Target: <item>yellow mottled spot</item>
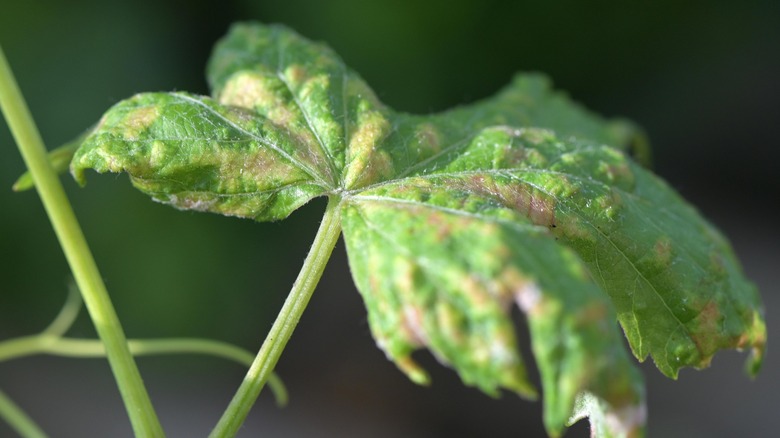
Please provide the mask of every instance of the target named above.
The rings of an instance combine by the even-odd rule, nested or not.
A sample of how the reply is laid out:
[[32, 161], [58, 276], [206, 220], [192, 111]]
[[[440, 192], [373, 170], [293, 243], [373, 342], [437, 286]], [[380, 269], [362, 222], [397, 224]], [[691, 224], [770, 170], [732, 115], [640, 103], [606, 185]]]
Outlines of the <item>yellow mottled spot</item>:
[[465, 341], [466, 337], [463, 331], [461, 318], [451, 305], [444, 301], [436, 302], [435, 312], [436, 320], [441, 334], [455, 344], [461, 344]]
[[611, 220], [616, 220], [622, 208], [623, 200], [619, 192], [613, 188], [609, 194], [600, 197], [596, 199], [597, 204], [604, 213], [607, 218]]
[[527, 163], [530, 167], [541, 168], [547, 166], [547, 160], [542, 153], [535, 149], [528, 149], [524, 158], [524, 162]]
[[393, 277], [397, 286], [401, 291], [410, 292], [415, 289], [414, 280], [414, 267], [405, 257], [396, 257], [394, 260], [394, 273]]
[[490, 303], [489, 296], [484, 284], [482, 283], [481, 279], [473, 275], [465, 275], [460, 282], [460, 288], [468, 302], [471, 309], [477, 312]]
[[545, 129], [524, 129], [518, 131], [517, 134], [519, 136], [524, 140], [533, 145], [538, 145], [550, 141], [554, 141], [555, 139], [553, 132]]

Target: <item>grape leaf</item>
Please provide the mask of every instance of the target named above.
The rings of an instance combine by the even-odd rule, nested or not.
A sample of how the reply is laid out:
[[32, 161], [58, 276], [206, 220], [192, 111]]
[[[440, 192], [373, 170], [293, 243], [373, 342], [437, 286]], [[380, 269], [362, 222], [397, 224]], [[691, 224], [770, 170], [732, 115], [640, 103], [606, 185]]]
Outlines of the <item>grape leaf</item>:
[[85, 169], [128, 173], [134, 185], [155, 199], [178, 208], [213, 212], [264, 221], [282, 219], [315, 196], [340, 198], [342, 226], [353, 277], [366, 305], [372, 335], [388, 357], [416, 383], [428, 383], [428, 376], [411, 355], [425, 347], [441, 362], [455, 369], [465, 383], [497, 396], [503, 388], [529, 398], [537, 396], [517, 347], [511, 316], [513, 306], [519, 306], [530, 328], [532, 349], [541, 376], [547, 429], [551, 436], [561, 435], [564, 425], [589, 415], [595, 436], [641, 436], [645, 421], [643, 381], [623, 348], [616, 321], [621, 324], [634, 354], [640, 361], [650, 356], [663, 373], [674, 378], [681, 367], [706, 367], [717, 350], [751, 348], [750, 370], [754, 375], [761, 363], [766, 335], [760, 300], [724, 238], [666, 184], [643, 167], [650, 162], [644, 134], [628, 121], [606, 121], [555, 91], [541, 75], [519, 75], [493, 98], [437, 114], [414, 115], [393, 111], [378, 100], [366, 83], [327, 46], [308, 41], [286, 27], [238, 23], [217, 45], [207, 70], [212, 97], [175, 93], [146, 93], [121, 102], [108, 111], [75, 153], [70, 170], [83, 184]]

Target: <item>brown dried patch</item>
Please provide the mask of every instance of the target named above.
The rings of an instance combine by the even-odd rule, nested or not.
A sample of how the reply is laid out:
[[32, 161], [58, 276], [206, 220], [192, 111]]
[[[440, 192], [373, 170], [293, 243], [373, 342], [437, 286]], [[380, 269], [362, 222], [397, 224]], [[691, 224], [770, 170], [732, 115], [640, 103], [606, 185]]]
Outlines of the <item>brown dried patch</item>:
[[655, 244], [653, 248], [654, 249], [654, 253], [659, 264], [663, 266], [668, 266], [671, 262], [673, 253], [672, 248], [672, 244], [669, 238], [665, 237], [661, 237]]
[[300, 65], [296, 64], [289, 66], [285, 72], [285, 76], [287, 77], [289, 81], [295, 84], [299, 84], [305, 80], [307, 76], [306, 69]]
[[712, 251], [709, 256], [710, 262], [710, 269], [720, 277], [723, 277], [727, 275], [727, 271], [725, 263], [721, 254], [717, 251]]
[[525, 161], [528, 155], [527, 149], [526, 148], [510, 144], [505, 147], [503, 158], [500, 164], [502, 168], [514, 168]]
[[418, 127], [415, 133], [415, 137], [417, 142], [417, 146], [420, 148], [419, 159], [425, 159], [441, 150], [441, 141], [439, 131], [431, 124], [425, 123], [418, 126]]
[[718, 341], [723, 317], [717, 304], [714, 300], [709, 302], [701, 309], [699, 315], [688, 325], [692, 325], [690, 337], [697, 347], [703, 358], [702, 366], [706, 366], [711, 359], [711, 355], [718, 349]]
[[166, 202], [170, 203], [173, 206], [178, 209], [187, 210], [200, 211], [205, 212], [210, 211], [214, 211], [214, 208], [218, 201], [218, 199], [210, 196], [194, 193], [190, 194], [186, 194], [181, 196], [173, 194], [169, 195]]
[[303, 179], [307, 177], [302, 171], [285, 160], [280, 160], [274, 152], [261, 148], [248, 152], [240, 150], [222, 150], [218, 156], [218, 162], [212, 163], [201, 163], [205, 165], [212, 164], [216, 166], [220, 177], [219, 184], [224, 191], [231, 192], [243, 192], [255, 190], [263, 190], [279, 186], [280, 184]]
[[513, 266], [508, 266], [498, 275], [498, 280], [501, 285], [500, 292], [502, 302], [510, 303], [514, 301], [523, 313], [530, 317], [539, 316], [543, 311], [544, 296], [541, 290], [537, 284]]
[[406, 304], [402, 307], [402, 321], [400, 330], [402, 330], [404, 339], [410, 344], [415, 347], [420, 347], [428, 344], [427, 336], [424, 329], [423, 320], [423, 310], [418, 307]]
[[427, 216], [426, 222], [436, 231], [436, 241], [441, 242], [448, 238], [452, 233], [452, 227], [447, 221], [443, 220], [443, 216], [439, 214], [431, 214]]
[[633, 184], [634, 180], [634, 175], [628, 164], [624, 162], [616, 163], [608, 163], [602, 162], [600, 169], [610, 183], [626, 186]]
[[501, 204], [518, 212], [529, 218], [533, 224], [549, 227], [554, 227], [556, 223], [555, 203], [554, 199], [524, 184], [514, 184], [498, 183], [492, 178], [481, 175], [474, 175], [463, 182], [462, 188], [478, 195], [498, 200]]
[[501, 303], [503, 309], [507, 310], [512, 302], [517, 298], [516, 295], [517, 291], [523, 289], [531, 281], [521, 273], [518, 269], [510, 265], [505, 267], [497, 277], [498, 290], [497, 291], [497, 298]]
[[578, 310], [576, 318], [577, 322], [585, 326], [593, 326], [593, 322], [598, 322], [605, 321], [609, 313], [606, 304], [599, 302], [591, 302]]

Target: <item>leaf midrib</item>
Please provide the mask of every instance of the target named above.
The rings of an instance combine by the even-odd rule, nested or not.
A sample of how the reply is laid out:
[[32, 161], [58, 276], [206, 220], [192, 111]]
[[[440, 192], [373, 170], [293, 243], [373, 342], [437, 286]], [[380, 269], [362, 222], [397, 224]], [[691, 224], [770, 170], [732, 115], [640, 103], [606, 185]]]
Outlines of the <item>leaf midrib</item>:
[[328, 183], [322, 180], [319, 174], [312, 169], [296, 159], [277, 145], [264, 138], [260, 137], [231, 121], [217, 111], [198, 99], [179, 93], [173, 93], [172, 96], [182, 99], [200, 106], [241, 133], [253, 139], [275, 151], [292, 164], [298, 167], [314, 180], [321, 184], [324, 187], [331, 187]]

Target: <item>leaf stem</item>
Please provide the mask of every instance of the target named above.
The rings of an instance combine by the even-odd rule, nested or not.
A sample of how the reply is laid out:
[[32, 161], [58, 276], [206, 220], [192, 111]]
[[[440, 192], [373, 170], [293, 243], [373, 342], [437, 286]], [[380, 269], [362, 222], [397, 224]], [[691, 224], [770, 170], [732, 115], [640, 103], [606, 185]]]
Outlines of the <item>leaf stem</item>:
[[235, 436], [243, 423], [259, 394], [275, 367], [283, 350], [290, 338], [320, 279], [341, 232], [340, 214], [341, 198], [333, 194], [329, 199], [323, 219], [311, 248], [285, 302], [243, 381], [217, 425], [211, 433], [209, 438], [225, 438]]
[[162, 437], [164, 434], [143, 383], [139, 372], [127, 345], [124, 333], [91, 253], [62, 186], [47, 157], [44, 145], [1, 48], [0, 49], [0, 105], [24, 160], [33, 177], [36, 187], [80, 290], [99, 337], [105, 345], [109, 363], [116, 380], [136, 436], [153, 437]]
[[4, 392], [0, 390], [0, 417], [6, 420], [13, 429], [23, 437], [28, 438], [46, 438], [47, 436], [22, 409], [17, 406]]

